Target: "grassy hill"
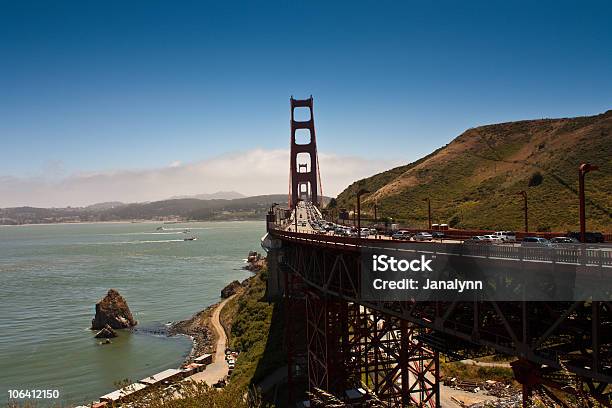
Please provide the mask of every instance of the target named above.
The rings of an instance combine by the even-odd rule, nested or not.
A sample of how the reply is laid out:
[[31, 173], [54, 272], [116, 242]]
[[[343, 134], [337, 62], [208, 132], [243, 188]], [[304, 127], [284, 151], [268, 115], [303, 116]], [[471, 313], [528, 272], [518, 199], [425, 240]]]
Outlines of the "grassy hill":
[[427, 203], [422, 200], [428, 196], [431, 200], [433, 223], [449, 223], [450, 227], [523, 230], [522, 198], [516, 194], [523, 189], [528, 193], [530, 230], [545, 231], [577, 230], [579, 222], [578, 183], [578, 165], [585, 162], [599, 165], [600, 170], [587, 175], [586, 189], [587, 205], [587, 226], [589, 230], [612, 231], [612, 110], [600, 115], [574, 118], [531, 120], [490, 125], [469, 129], [450, 143], [418, 161], [354, 182], [337, 197], [338, 207], [352, 209], [355, 202], [355, 194], [362, 187], [372, 192], [362, 198], [364, 211], [372, 216], [374, 202], [378, 205], [379, 213], [417, 227], [427, 226]]

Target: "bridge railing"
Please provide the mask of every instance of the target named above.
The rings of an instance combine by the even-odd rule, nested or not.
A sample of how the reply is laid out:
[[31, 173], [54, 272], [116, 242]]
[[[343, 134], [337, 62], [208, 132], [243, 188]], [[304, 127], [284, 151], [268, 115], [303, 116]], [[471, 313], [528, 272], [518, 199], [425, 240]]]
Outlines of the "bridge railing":
[[392, 241], [387, 239], [365, 238], [344, 237], [313, 233], [294, 232], [278, 229], [270, 229], [270, 233], [282, 240], [290, 240], [306, 244], [339, 248], [346, 250], [358, 251], [363, 247], [376, 247], [388, 249], [412, 249], [448, 255], [481, 257], [495, 259], [511, 259], [521, 261], [534, 261], [612, 267], [612, 247], [608, 245], [600, 245], [596, 247], [580, 244], [555, 247], [527, 247], [504, 244], [472, 244], [404, 241]]

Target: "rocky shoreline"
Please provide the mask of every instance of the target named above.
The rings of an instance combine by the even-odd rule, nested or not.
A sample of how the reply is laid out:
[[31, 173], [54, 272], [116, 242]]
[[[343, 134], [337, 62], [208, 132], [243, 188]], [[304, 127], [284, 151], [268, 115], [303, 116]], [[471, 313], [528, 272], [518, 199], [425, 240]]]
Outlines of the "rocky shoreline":
[[210, 317], [214, 309], [218, 306], [219, 302], [216, 303], [195, 314], [189, 319], [177, 322], [171, 325], [168, 330], [168, 336], [183, 335], [190, 337], [192, 340], [192, 348], [188, 356], [184, 363], [190, 363], [196, 357], [206, 353], [210, 353], [214, 351], [215, 337], [210, 326]]
[[[168, 328], [168, 336], [183, 335], [190, 337], [193, 343], [192, 349], [184, 363], [191, 363], [195, 357], [208, 353], [213, 353], [215, 347], [216, 339], [210, 323], [210, 319], [213, 311], [222, 301], [218, 301], [192, 316], [191, 318], [174, 323]], [[250, 251], [246, 263], [246, 265], [242, 268], [255, 273], [261, 270], [266, 264], [266, 259], [260, 254], [254, 251]], [[244, 287], [251, 277], [250, 277], [241, 282], [237, 281], [231, 282], [222, 289], [220, 295], [222, 299], [228, 298]]]

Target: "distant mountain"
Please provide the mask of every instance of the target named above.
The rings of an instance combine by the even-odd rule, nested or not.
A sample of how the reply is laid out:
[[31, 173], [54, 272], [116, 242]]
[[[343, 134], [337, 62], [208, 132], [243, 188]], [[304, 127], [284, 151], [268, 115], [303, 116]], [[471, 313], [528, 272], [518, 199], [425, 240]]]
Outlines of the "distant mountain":
[[154, 202], [125, 204], [117, 202], [96, 204], [87, 207], [47, 208], [21, 207], [0, 209], [0, 224], [26, 224], [49, 223], [110, 221], [139, 220], [211, 220], [264, 219], [269, 207], [274, 203], [287, 203], [287, 193], [277, 195], [265, 195], [232, 199], [210, 199], [204, 200], [192, 198], [161, 200]]
[[116, 202], [106, 202], [93, 204], [88, 206], [84, 207], [85, 210], [92, 211], [101, 211], [110, 209], [125, 205], [127, 205], [125, 203], [114, 201]]
[[208, 200], [219, 199], [230, 200], [234, 199], [245, 198], [246, 196], [240, 193], [233, 191], [218, 191], [218, 192], [207, 194], [206, 193], [193, 195], [186, 195], [174, 196], [170, 198], [170, 200], [175, 199], [181, 199], [190, 198], [202, 200]]
[[416, 162], [395, 168], [353, 183], [337, 197], [337, 206], [351, 209], [355, 203], [356, 192], [363, 187], [372, 193], [363, 197], [364, 212], [373, 215], [373, 205], [377, 203], [379, 216], [392, 217], [415, 227], [424, 227], [427, 223], [427, 197], [431, 200], [433, 223], [447, 223], [452, 227], [519, 230], [523, 228], [522, 198], [516, 194], [523, 189], [528, 194], [529, 224], [531, 230], [561, 232], [578, 229], [579, 220], [578, 181], [578, 166], [585, 161], [598, 165], [600, 170], [588, 174], [586, 185], [587, 209], [587, 229], [612, 232], [612, 110], [596, 116], [556, 119], [529, 120], [489, 125], [469, 129], [448, 144]]

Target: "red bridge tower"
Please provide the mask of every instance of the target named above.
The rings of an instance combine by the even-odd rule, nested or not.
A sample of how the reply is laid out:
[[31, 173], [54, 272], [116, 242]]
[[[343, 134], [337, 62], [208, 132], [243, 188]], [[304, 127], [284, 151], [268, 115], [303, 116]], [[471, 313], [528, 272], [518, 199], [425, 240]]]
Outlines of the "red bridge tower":
[[[312, 96], [308, 99], [300, 100], [291, 97], [290, 101], [291, 109], [291, 120], [290, 181], [289, 206], [293, 209], [299, 200], [306, 200], [311, 202], [316, 205], [319, 205], [320, 182], [315, 133], [313, 110], [313, 99]], [[295, 108], [307, 108], [309, 111], [309, 119], [302, 121], [295, 121]], [[307, 133], [305, 140], [300, 140], [300, 144], [296, 139], [296, 132], [302, 129]], [[302, 162], [305, 158], [306, 162]]]

